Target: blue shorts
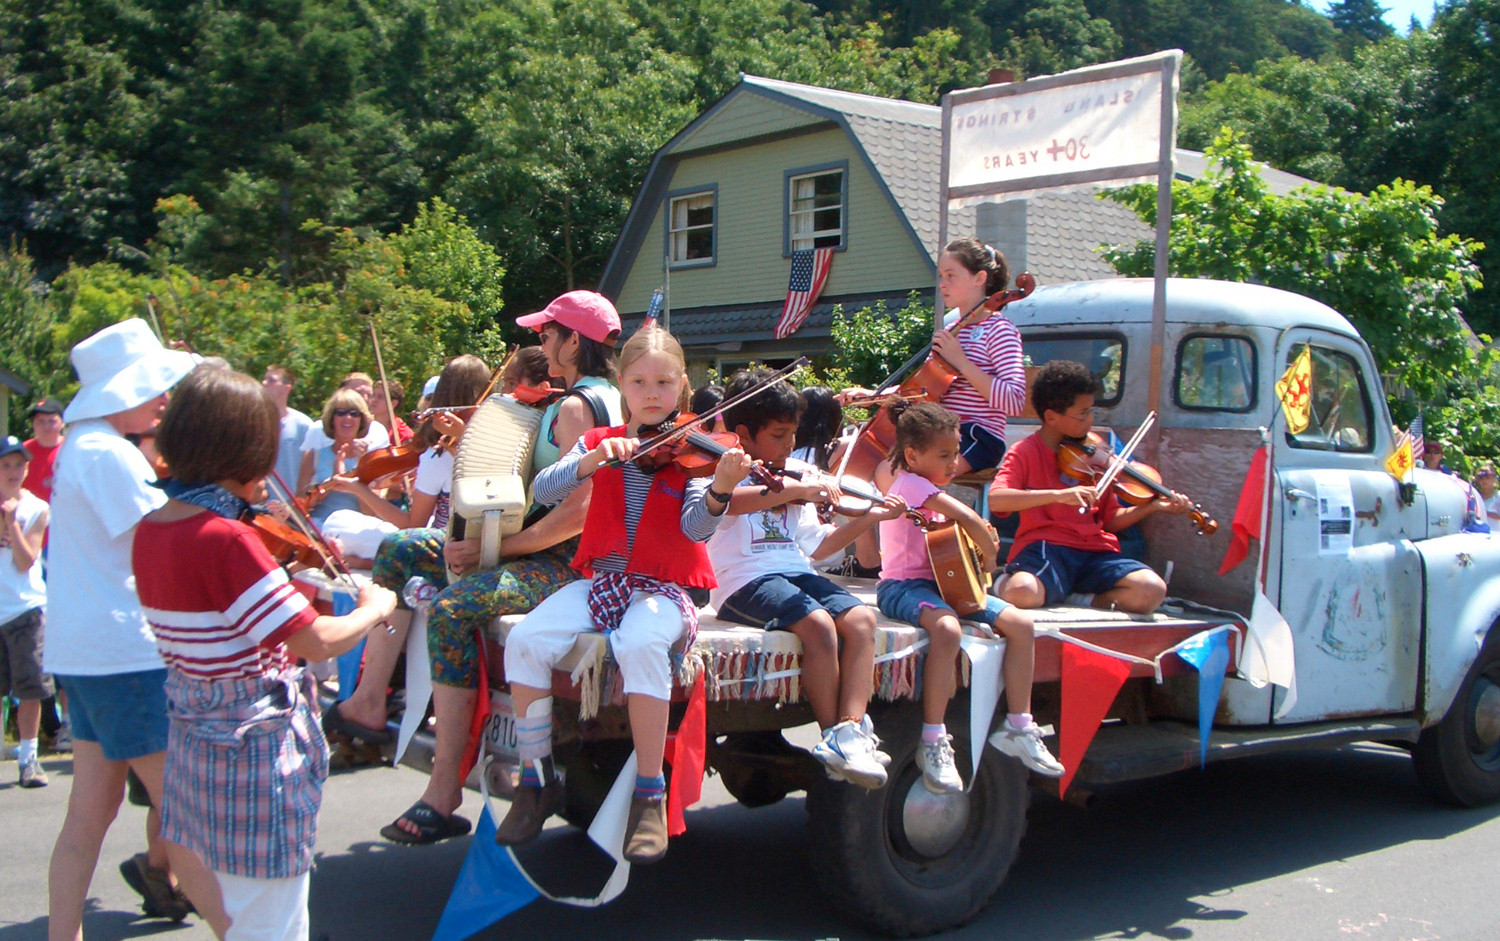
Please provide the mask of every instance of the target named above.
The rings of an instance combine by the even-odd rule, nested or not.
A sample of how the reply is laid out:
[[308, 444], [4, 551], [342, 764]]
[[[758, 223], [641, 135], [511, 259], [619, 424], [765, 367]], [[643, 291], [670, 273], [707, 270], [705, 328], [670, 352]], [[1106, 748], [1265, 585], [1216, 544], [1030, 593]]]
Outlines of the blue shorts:
[[728, 597], [718, 608], [720, 618], [770, 630], [785, 630], [816, 611], [825, 609], [835, 620], [849, 610], [862, 604], [859, 599], [824, 576], [805, 573], [771, 574], [754, 579]]
[[1072, 593], [1096, 594], [1112, 590], [1127, 574], [1150, 567], [1117, 552], [1082, 550], [1048, 544], [1043, 540], [1027, 545], [1006, 568], [1007, 573], [1023, 571], [1038, 577], [1046, 592], [1045, 605], [1058, 604]]
[[[881, 612], [888, 617], [914, 625], [920, 626], [920, 616], [924, 608], [936, 608], [955, 613], [950, 605], [943, 600], [935, 581], [928, 579], [911, 579], [907, 580], [881, 580], [877, 587], [877, 603]], [[1012, 605], [992, 595], [986, 595], [983, 614], [968, 615], [962, 619], [993, 625], [998, 617]]]
[[99, 743], [107, 760], [124, 761], [166, 751], [169, 725], [165, 687], [167, 675], [166, 668], [129, 673], [97, 676], [55, 676], [67, 695], [69, 716], [74, 740]]
[[960, 422], [960, 452], [974, 471], [985, 470], [998, 467], [1006, 451], [1006, 442], [987, 428], [974, 422]]

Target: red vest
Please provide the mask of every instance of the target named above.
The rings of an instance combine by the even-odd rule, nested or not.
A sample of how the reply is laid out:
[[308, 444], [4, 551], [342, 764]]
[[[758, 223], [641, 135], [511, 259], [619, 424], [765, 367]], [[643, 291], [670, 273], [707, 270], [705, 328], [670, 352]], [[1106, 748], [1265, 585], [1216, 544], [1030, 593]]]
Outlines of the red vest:
[[[626, 507], [623, 468], [601, 466], [593, 476], [592, 495], [577, 554], [571, 565], [585, 576], [593, 576], [592, 562], [614, 554], [627, 559], [627, 571], [690, 587], [712, 588], [717, 585], [704, 543], [693, 541], [682, 532], [681, 515], [688, 477], [673, 464], [656, 472], [640, 519], [636, 525], [637, 538], [633, 550], [629, 547], [625, 523]], [[622, 437], [626, 426], [589, 429], [583, 438], [585, 448], [592, 450], [605, 437]]]

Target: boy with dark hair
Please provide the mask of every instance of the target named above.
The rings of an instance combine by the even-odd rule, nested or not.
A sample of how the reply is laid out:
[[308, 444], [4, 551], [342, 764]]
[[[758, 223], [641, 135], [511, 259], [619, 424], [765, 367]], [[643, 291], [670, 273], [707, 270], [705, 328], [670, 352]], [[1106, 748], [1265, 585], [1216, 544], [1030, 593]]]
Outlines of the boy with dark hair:
[[[786, 630], [798, 637], [802, 645], [802, 686], [824, 736], [813, 752], [831, 778], [873, 789], [886, 783], [889, 758], [881, 752], [866, 710], [873, 688], [876, 612], [812, 568], [812, 562], [845, 548], [875, 523], [898, 514], [903, 507], [879, 508], [841, 528], [820, 523], [814, 504], [830, 500], [831, 483], [809, 464], [791, 459], [803, 399], [788, 383], [778, 381], [770, 388], [725, 412], [725, 424], [738, 435], [745, 453], [769, 466], [801, 473], [801, 480], [788, 477], [783, 491], [771, 492], [748, 479], [735, 489], [724, 520], [707, 544], [718, 582], [710, 597], [721, 618], [771, 630]], [[725, 386], [725, 398], [737, 396], [769, 375], [768, 370], [738, 371]]]
[[49, 781], [39, 762], [37, 752], [42, 700], [53, 694], [52, 682], [43, 670], [41, 653], [45, 594], [40, 557], [49, 514], [48, 504], [23, 488], [29, 462], [29, 452], [17, 437], [0, 438], [0, 697], [13, 693], [18, 701], [18, 743], [16, 754], [21, 788], [44, 788]]
[[1024, 609], [1059, 603], [1074, 592], [1092, 595], [1091, 605], [1141, 614], [1153, 612], [1165, 598], [1166, 584], [1146, 565], [1121, 555], [1116, 534], [1158, 512], [1187, 513], [1192, 503], [1180, 494], [1133, 507], [1122, 507], [1111, 493], [1096, 499], [1093, 485], [1084, 485], [1060, 472], [1056, 451], [1063, 440], [1085, 437], [1092, 428], [1097, 381], [1084, 365], [1061, 359], [1044, 365], [1037, 375], [1031, 393], [1034, 408], [1042, 422], [1039, 431], [1017, 443], [1008, 451], [992, 484], [989, 499], [990, 510], [998, 515], [1021, 514], [1000, 598]]

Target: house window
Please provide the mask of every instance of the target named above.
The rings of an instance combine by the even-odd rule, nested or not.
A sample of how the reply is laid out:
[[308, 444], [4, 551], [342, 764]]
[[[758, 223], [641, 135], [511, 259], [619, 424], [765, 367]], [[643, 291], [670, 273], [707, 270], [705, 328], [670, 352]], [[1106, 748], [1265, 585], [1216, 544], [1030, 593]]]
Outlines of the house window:
[[669, 201], [669, 253], [673, 266], [686, 266], [713, 263], [715, 258], [716, 193], [711, 190], [671, 197]]
[[846, 169], [842, 166], [834, 169], [825, 169], [788, 175], [787, 195], [788, 251], [818, 248], [842, 248], [845, 244]]

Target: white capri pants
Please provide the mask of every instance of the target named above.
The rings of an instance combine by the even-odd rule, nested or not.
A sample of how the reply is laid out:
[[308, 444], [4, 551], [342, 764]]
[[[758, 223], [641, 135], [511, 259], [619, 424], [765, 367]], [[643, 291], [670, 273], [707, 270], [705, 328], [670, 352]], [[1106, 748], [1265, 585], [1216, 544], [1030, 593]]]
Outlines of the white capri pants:
[[306, 941], [309, 937], [309, 923], [307, 907], [310, 873], [288, 878], [257, 879], [215, 871], [225, 911], [232, 922], [224, 941]]
[[[550, 691], [553, 667], [569, 653], [579, 635], [596, 631], [586, 604], [592, 581], [578, 580], [563, 587], [542, 602], [511, 630], [505, 642], [504, 663], [507, 682]], [[635, 592], [619, 627], [607, 635], [612, 653], [621, 673], [625, 693], [645, 695], [664, 700], [670, 699], [672, 688], [671, 649], [686, 636], [686, 623], [676, 603], [664, 595]]]

